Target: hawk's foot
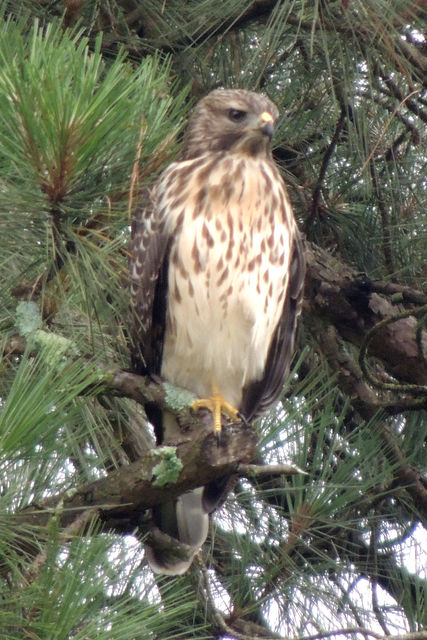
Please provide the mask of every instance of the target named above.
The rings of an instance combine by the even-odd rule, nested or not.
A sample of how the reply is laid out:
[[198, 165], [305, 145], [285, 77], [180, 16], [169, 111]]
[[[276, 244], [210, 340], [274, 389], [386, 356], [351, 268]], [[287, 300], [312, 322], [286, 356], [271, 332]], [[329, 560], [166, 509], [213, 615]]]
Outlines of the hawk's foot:
[[229, 417], [232, 421], [240, 421], [240, 414], [224, 397], [215, 387], [213, 393], [210, 397], [201, 399], [194, 400], [190, 405], [193, 410], [197, 410], [205, 408], [209, 410], [213, 415], [213, 430], [219, 440], [222, 427], [221, 416], [222, 413]]

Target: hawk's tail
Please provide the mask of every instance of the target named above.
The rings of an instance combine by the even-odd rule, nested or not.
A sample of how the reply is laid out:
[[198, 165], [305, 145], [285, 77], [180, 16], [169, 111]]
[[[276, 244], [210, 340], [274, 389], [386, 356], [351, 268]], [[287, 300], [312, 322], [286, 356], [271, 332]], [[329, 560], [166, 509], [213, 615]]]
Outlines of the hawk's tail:
[[[194, 557], [205, 541], [208, 533], [209, 525], [209, 514], [216, 509], [223, 500], [228, 486], [228, 478], [222, 478], [211, 482], [205, 486], [188, 491], [172, 501], [153, 507], [153, 526], [145, 545], [148, 562], [154, 572], [170, 575], [182, 575], [190, 566]], [[159, 444], [169, 444], [177, 441], [181, 435], [181, 431], [175, 417], [167, 412], [162, 412], [151, 407], [146, 407], [147, 412], [150, 422], [154, 425], [157, 438]]]
[[209, 524], [209, 516], [203, 501], [204, 487], [199, 487], [178, 497], [175, 501], [158, 506], [153, 509], [153, 520], [155, 524], [150, 534], [149, 540], [145, 547], [148, 560], [153, 572], [170, 575], [180, 575], [186, 572], [190, 566], [195, 555], [203, 544], [207, 537]]

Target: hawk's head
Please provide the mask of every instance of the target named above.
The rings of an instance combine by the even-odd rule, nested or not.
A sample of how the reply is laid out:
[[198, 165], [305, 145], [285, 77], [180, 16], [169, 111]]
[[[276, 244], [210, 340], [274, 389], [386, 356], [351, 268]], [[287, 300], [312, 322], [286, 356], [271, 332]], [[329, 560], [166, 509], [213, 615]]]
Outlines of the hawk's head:
[[260, 94], [244, 90], [219, 89], [210, 93], [197, 104], [187, 129], [183, 157], [187, 159], [194, 158], [207, 152], [218, 151], [227, 151], [231, 153], [245, 153], [253, 156], [270, 154], [270, 141], [274, 131], [274, 125], [278, 115], [278, 109], [268, 98]]

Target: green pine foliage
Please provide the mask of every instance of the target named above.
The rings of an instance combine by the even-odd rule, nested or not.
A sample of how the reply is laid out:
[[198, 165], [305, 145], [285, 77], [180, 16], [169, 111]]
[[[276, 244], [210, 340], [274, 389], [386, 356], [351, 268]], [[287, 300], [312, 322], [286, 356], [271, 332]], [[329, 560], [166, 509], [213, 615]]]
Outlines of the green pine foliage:
[[[216, 86], [241, 87], [268, 93], [281, 109], [274, 154], [285, 178], [299, 223], [309, 240], [327, 251], [340, 264], [388, 284], [426, 291], [426, 181], [425, 8], [412, 0], [359, 0], [270, 2], [185, 0], [38, 2], [4, 2], [0, 11], [0, 431], [0, 638], [51, 640], [293, 637], [334, 632], [338, 637], [369, 638], [368, 632], [339, 632], [356, 628], [387, 636], [422, 631], [427, 627], [426, 522], [425, 488], [427, 424], [425, 409], [406, 411], [397, 407], [404, 394], [379, 388], [367, 399], [360, 390], [364, 382], [357, 355], [367, 326], [335, 326], [333, 315], [305, 319], [292, 372], [279, 405], [257, 425], [259, 461], [295, 465], [305, 473], [240, 478], [213, 522], [208, 542], [188, 575], [173, 580], [153, 576], [146, 563], [140, 538], [128, 531], [112, 533], [90, 519], [59, 527], [64, 496], [128, 463], [127, 434], [138, 428], [151, 447], [151, 435], [137, 402], [113, 395], [106, 385], [105, 367], [130, 368], [126, 338], [128, 322], [127, 251], [131, 216], [164, 166], [178, 154], [181, 133], [195, 100]], [[25, 515], [55, 495], [59, 499], [42, 528]], [[381, 380], [404, 385], [405, 379], [391, 378], [379, 357], [369, 363]], [[426, 315], [417, 312], [419, 346]], [[421, 371], [427, 357], [421, 347], [415, 356]], [[336, 340], [337, 352], [333, 361], [327, 340]]]

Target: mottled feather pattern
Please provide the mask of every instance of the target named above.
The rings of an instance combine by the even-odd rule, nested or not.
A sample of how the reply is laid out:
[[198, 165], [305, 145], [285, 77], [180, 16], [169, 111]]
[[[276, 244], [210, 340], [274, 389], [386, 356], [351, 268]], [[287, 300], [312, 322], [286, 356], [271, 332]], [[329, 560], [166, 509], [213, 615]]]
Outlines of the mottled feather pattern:
[[132, 344], [132, 360], [134, 369], [140, 373], [156, 373], [155, 368], [159, 370], [161, 357], [165, 315], [161, 296], [156, 298], [156, 293], [161, 282], [162, 265], [167, 254], [168, 236], [165, 231], [166, 215], [154, 207], [147, 209], [138, 209], [132, 222], [130, 252], [130, 290], [133, 314], [131, 330]]
[[[244, 152], [229, 153], [230, 137], [223, 129], [215, 131], [215, 113], [224, 100], [238, 108], [242, 102], [257, 113], [268, 111], [276, 119], [278, 109], [265, 97], [243, 91], [219, 91], [211, 94], [196, 107], [187, 132], [183, 160], [173, 163], [165, 170], [151, 194], [152, 207], [136, 216], [132, 231], [131, 287], [137, 319], [134, 334], [139, 350], [139, 371], [161, 374], [171, 382], [188, 388], [199, 396], [209, 395], [213, 381], [221, 380], [221, 393], [250, 419], [262, 413], [276, 401], [290, 365], [297, 317], [299, 313], [304, 267], [299, 235], [283, 181], [269, 151], [253, 156]], [[295, 273], [289, 285], [290, 261]]]
[[277, 171], [271, 162], [243, 156], [230, 157], [221, 152], [170, 166], [160, 182], [158, 206], [161, 211], [171, 202], [168, 232], [172, 235], [168, 279], [168, 307], [163, 360], [161, 374], [167, 379], [190, 389], [200, 396], [209, 395], [213, 380], [217, 381], [225, 399], [238, 408], [242, 401], [242, 391], [247, 383], [262, 376], [270, 343], [279, 320], [288, 284], [289, 247], [292, 243], [295, 230], [291, 209]]

